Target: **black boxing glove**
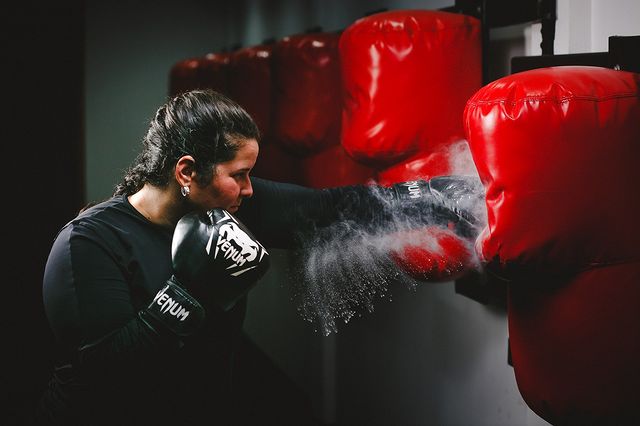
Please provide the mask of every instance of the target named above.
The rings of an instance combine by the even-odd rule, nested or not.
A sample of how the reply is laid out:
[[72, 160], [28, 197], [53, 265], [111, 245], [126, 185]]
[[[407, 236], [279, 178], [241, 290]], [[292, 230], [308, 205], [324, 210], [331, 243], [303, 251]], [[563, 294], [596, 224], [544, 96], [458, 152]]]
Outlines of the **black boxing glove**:
[[182, 337], [190, 335], [196, 332], [200, 327], [204, 321], [205, 315], [205, 311], [201, 304], [184, 289], [175, 279], [175, 277], [171, 277], [156, 295], [150, 304], [139, 312], [140, 319], [149, 327], [157, 332], [160, 325], [177, 335]]
[[440, 224], [453, 224], [455, 230], [459, 235], [468, 237], [477, 235], [486, 222], [486, 210], [484, 206], [484, 188], [480, 180], [476, 176], [456, 175], [434, 177], [428, 181], [422, 180], [411, 181], [396, 184], [389, 188], [391, 192], [392, 205], [405, 213], [420, 215], [428, 214], [427, 219], [431, 219]]
[[173, 280], [185, 288], [192, 289], [207, 299], [207, 304], [212, 304], [225, 311], [234, 306], [235, 302], [246, 294], [265, 273], [269, 265], [269, 254], [240, 221], [224, 209], [214, 209], [204, 213], [190, 213], [181, 218], [175, 229], [172, 244], [172, 254], [174, 270]]
[[257, 281], [268, 269], [269, 255], [262, 245], [254, 238], [246, 227], [224, 209], [214, 209], [204, 213], [189, 213], [180, 219], [174, 231], [172, 243], [172, 258], [174, 273], [146, 308], [140, 311], [139, 316], [149, 327], [156, 331], [162, 326], [179, 336], [187, 336], [196, 332], [204, 322], [205, 310], [199, 300], [208, 306], [212, 305], [225, 311], [230, 309]]
[[361, 185], [333, 188], [329, 190], [334, 206], [340, 219], [353, 221], [375, 227], [383, 226], [388, 222], [410, 222], [414, 225], [440, 225], [447, 228], [452, 223], [456, 232], [462, 236], [469, 237], [477, 234], [485, 222], [484, 197], [484, 188], [476, 176], [441, 176], [426, 180], [419, 180], [397, 183], [388, 187], [374, 185], [368, 186]]

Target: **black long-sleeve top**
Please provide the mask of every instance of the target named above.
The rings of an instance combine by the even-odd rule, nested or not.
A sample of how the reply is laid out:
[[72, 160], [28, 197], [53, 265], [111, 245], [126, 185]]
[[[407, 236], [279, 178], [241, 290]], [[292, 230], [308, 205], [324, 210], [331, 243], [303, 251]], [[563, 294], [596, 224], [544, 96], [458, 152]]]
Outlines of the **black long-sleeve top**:
[[[84, 211], [61, 229], [54, 242], [47, 262], [43, 284], [43, 294], [46, 313], [58, 343], [58, 361], [49, 388], [41, 400], [37, 415], [40, 423], [57, 424], [152, 424], [154, 420], [169, 424], [172, 418], [178, 424], [198, 424], [213, 413], [220, 420], [227, 418], [225, 411], [230, 405], [229, 397], [234, 343], [239, 336], [245, 313], [246, 297], [227, 312], [208, 309], [204, 328], [195, 335], [180, 340], [168, 333], [154, 333], [138, 318], [137, 313], [146, 306], [172, 274], [171, 252], [172, 230], [153, 224], [133, 208], [125, 196], [116, 196]], [[285, 248], [294, 241], [296, 221], [309, 219], [299, 215], [298, 206], [317, 206], [307, 211], [320, 215], [331, 210], [327, 192], [253, 178], [255, 197], [246, 200], [238, 216], [265, 246]]]

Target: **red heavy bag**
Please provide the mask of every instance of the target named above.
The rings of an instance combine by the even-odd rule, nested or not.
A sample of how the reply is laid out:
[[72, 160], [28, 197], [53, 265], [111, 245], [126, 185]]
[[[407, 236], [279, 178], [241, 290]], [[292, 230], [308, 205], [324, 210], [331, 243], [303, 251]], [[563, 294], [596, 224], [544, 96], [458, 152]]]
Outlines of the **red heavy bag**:
[[340, 69], [337, 46], [340, 34], [318, 32], [314, 33], [293, 35], [277, 41], [274, 51], [274, 80], [276, 95], [274, 101], [274, 136], [278, 143], [292, 152], [306, 155], [319, 152], [326, 148], [339, 144], [341, 105]]
[[346, 153], [341, 145], [335, 145], [322, 151], [299, 159], [301, 168], [301, 178], [305, 185], [314, 188], [329, 188], [364, 183], [369, 183], [373, 181], [373, 171], [369, 168], [357, 163]]
[[297, 159], [273, 142], [272, 129], [273, 95], [274, 91], [272, 81], [272, 56], [273, 44], [264, 44], [242, 48], [230, 54], [228, 70], [228, 95], [246, 109], [256, 123], [261, 133], [260, 144], [260, 153], [252, 174], [256, 176], [277, 181], [296, 183], [300, 182], [300, 166]]
[[344, 92], [342, 143], [348, 153], [359, 162], [383, 170], [417, 156], [426, 156], [463, 139], [462, 114], [466, 101], [481, 85], [481, 50], [479, 21], [469, 16], [430, 10], [399, 10], [374, 14], [356, 21], [344, 31], [339, 44]]
[[174, 96], [194, 89], [199, 87], [200, 83], [199, 81], [198, 70], [200, 58], [188, 58], [176, 62], [171, 68], [169, 74], [169, 86], [168, 91], [170, 96]]
[[169, 75], [169, 95], [172, 96], [188, 91], [196, 89], [204, 89], [209, 88], [226, 94], [227, 88], [227, 68], [229, 61], [229, 54], [225, 53], [210, 53], [204, 56], [184, 59], [177, 62], [172, 66]]
[[274, 142], [299, 159], [302, 179], [300, 183], [312, 187], [321, 188], [366, 182], [372, 177], [372, 170], [356, 162], [348, 156], [340, 145], [340, 134], [342, 102], [338, 47], [339, 33], [316, 32], [289, 36], [278, 41], [273, 50], [274, 61], [273, 66], [275, 90], [273, 132]]
[[271, 70], [272, 64], [272, 44], [246, 47], [233, 52], [230, 57], [228, 69], [228, 95], [242, 106], [253, 118], [261, 133], [261, 139], [264, 143], [270, 139], [273, 86], [271, 82], [272, 74]]
[[217, 53], [210, 53], [201, 58], [199, 69], [199, 76], [201, 88], [210, 89], [228, 95], [228, 88], [229, 84], [228, 79], [228, 75], [229, 71], [228, 67], [231, 54], [226, 52], [221, 52]]
[[465, 130], [477, 168], [486, 190], [488, 225], [477, 241], [476, 249], [491, 271], [509, 280], [509, 331], [512, 360], [519, 389], [528, 405], [551, 424], [636, 424], [640, 418], [640, 266], [640, 231], [636, 223], [640, 200], [637, 184], [640, 180], [640, 102], [640, 75], [597, 67], [569, 66], [534, 70], [511, 75], [485, 86], [469, 100], [464, 115]]

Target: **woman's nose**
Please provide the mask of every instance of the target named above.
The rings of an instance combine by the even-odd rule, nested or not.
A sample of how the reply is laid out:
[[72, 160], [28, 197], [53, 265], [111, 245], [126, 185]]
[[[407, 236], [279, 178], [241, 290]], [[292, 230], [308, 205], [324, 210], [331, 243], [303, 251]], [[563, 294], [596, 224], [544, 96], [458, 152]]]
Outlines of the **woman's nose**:
[[247, 177], [243, 183], [240, 194], [244, 197], [247, 198], [251, 197], [253, 193], [253, 189], [251, 184], [251, 180]]

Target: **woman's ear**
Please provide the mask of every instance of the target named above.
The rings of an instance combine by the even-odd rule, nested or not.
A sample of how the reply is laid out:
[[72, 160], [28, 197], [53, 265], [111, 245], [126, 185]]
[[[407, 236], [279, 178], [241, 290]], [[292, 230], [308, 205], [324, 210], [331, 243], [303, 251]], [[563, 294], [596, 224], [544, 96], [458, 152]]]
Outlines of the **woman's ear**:
[[190, 186], [191, 182], [194, 177], [195, 173], [194, 168], [195, 161], [192, 156], [186, 155], [179, 158], [176, 164], [175, 171], [175, 177], [180, 187]]

